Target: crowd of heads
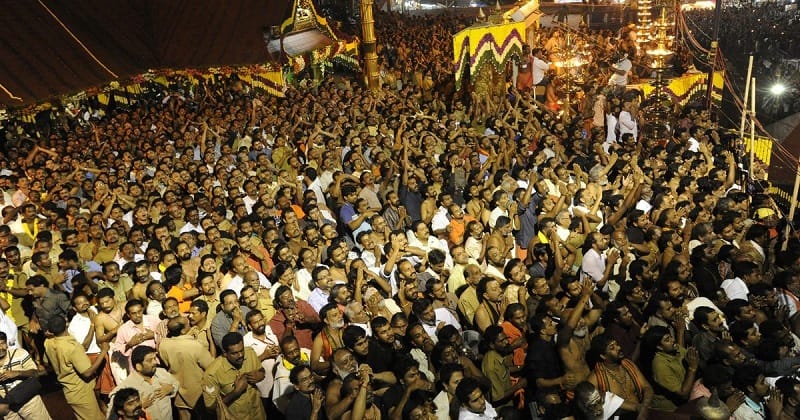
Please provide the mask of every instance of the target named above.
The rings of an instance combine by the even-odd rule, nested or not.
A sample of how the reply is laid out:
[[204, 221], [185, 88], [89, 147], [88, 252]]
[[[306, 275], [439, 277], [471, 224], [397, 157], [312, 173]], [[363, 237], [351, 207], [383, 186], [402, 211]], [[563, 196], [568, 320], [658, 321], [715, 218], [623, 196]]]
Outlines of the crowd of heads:
[[[609, 89], [599, 73], [570, 119], [550, 111], [528, 91], [511, 90], [485, 108], [452, 92], [451, 34], [468, 24], [461, 18], [384, 16], [378, 23], [384, 89], [375, 93], [339, 76], [307, 90], [288, 89], [285, 98], [269, 97], [234, 80], [199, 86], [191, 95], [165, 92], [157, 101], [144, 101], [84, 124], [67, 119], [51, 123], [35, 140], [31, 132], [10, 133], [2, 157], [3, 223], [0, 227], [0, 285], [21, 342], [43, 366], [48, 364], [42, 342], [65, 335], [77, 316], [91, 318], [96, 343], [107, 343], [123, 371], [152, 377], [158, 365], [178, 376], [160, 346], [188, 334], [216, 361], [202, 373], [204, 386], [222, 375], [217, 363], [228, 363], [243, 374], [221, 398], [234, 412], [249, 391], [263, 400], [267, 416], [325, 415], [329, 418], [466, 418], [499, 415], [509, 419], [536, 413], [547, 418], [609, 418], [610, 412], [647, 419], [648, 413], [686, 410], [715, 393], [736, 413], [767, 406], [772, 415], [793, 415], [799, 396], [791, 376], [798, 361], [800, 242], [784, 233], [780, 211], [769, 196], [749, 187], [735, 151], [738, 142], [701, 109], [685, 107], [652, 130], [638, 92]], [[140, 417], [139, 392], [118, 388], [110, 411], [126, 418]], [[219, 411], [220, 402], [203, 394], [206, 408]], [[766, 378], [782, 392], [770, 391]]]

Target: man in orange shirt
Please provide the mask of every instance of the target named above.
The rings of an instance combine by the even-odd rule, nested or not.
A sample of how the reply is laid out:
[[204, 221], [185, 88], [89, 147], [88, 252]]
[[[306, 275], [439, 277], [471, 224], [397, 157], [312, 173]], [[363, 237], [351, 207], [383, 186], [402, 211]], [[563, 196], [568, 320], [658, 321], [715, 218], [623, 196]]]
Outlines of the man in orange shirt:
[[188, 313], [192, 300], [200, 294], [199, 290], [191, 283], [186, 281], [182, 266], [178, 264], [174, 264], [166, 269], [164, 273], [164, 279], [163, 286], [167, 289], [166, 296], [175, 298], [178, 302], [180, 314], [184, 314]]
[[450, 222], [447, 228], [448, 236], [448, 241], [450, 245], [462, 245], [465, 239], [466, 226], [472, 221], [477, 220], [470, 215], [464, 213], [464, 212], [458, 204], [452, 203], [448, 209], [450, 216]]
[[262, 273], [267, 277], [271, 274], [274, 264], [266, 248], [262, 246], [256, 246], [250, 239], [250, 235], [241, 231], [237, 231], [235, 236], [239, 249], [239, 255], [243, 257], [252, 268]]

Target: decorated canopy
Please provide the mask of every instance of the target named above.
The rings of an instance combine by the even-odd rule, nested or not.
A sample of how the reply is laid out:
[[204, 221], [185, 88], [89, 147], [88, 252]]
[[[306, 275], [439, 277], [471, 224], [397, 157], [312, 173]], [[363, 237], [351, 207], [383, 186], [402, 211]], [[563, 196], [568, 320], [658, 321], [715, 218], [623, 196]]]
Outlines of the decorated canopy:
[[497, 72], [503, 72], [508, 61], [513, 57], [521, 55], [522, 46], [525, 41], [526, 27], [524, 22], [513, 22], [496, 24], [478, 23], [457, 33], [453, 38], [456, 89], [460, 89], [465, 74], [465, 70], [469, 69], [469, 74], [472, 79], [479, 74], [482, 67], [488, 65], [494, 66]]

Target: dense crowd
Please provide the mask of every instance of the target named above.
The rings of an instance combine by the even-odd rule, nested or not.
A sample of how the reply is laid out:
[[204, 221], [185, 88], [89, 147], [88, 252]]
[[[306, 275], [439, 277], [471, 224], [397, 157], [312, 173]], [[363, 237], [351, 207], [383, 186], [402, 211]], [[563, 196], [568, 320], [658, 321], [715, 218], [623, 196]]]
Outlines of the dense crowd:
[[309, 90], [288, 89], [285, 99], [265, 96], [233, 80], [202, 87], [189, 96], [174, 92], [83, 124], [64, 120], [36, 140], [23, 129], [9, 134], [1, 160], [2, 218], [0, 230], [0, 409], [8, 418], [43, 419], [51, 418], [36, 385], [55, 377], [77, 419], [324, 419], [582, 419], [688, 417], [717, 402], [736, 419], [796, 419], [800, 384], [793, 376], [800, 362], [800, 244], [783, 236], [780, 212], [768, 196], [746, 191], [733, 149], [736, 141], [715, 125], [707, 112], [687, 108], [670, 117], [668, 132], [647, 129], [637, 93], [624, 89], [632, 68], [625, 46], [631, 40], [606, 34], [592, 35], [607, 53], [593, 63], [597, 70], [568, 120], [556, 86], [537, 102], [533, 85], [548, 85], [551, 55], [560, 35], [550, 31], [508, 71], [509, 93], [480, 104], [481, 98], [453, 96], [450, 35], [469, 23], [453, 17], [410, 18], [388, 15], [378, 18], [383, 90], [373, 93], [344, 78], [332, 78]]
[[[726, 58], [726, 66], [737, 86], [743, 86], [750, 54], [754, 56], [753, 75], [766, 92], [758, 95], [759, 107], [767, 119], [780, 118], [800, 111], [800, 104], [797, 93], [800, 88], [800, 79], [797, 61], [800, 57], [800, 14], [795, 6], [782, 3], [753, 3], [749, 3], [723, 7], [719, 33], [720, 47]], [[690, 27], [693, 31], [693, 35], [704, 47], [710, 45], [713, 35], [713, 10], [697, 10], [685, 13]], [[779, 82], [789, 90], [783, 95], [770, 95], [767, 89]]]

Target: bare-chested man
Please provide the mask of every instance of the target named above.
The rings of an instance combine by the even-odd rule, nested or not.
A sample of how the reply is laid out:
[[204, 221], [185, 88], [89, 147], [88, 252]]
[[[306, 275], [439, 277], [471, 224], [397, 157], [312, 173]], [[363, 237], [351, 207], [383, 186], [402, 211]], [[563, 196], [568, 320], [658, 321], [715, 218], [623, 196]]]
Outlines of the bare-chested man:
[[134, 277], [134, 284], [130, 292], [131, 294], [130, 299], [138, 299], [144, 302], [147, 302], [146, 292], [147, 286], [151, 280], [154, 280], [150, 274], [150, 270], [146, 261], [141, 261], [136, 263]]
[[653, 396], [653, 389], [645, 377], [633, 362], [624, 358], [621, 346], [612, 338], [608, 335], [598, 335], [591, 342], [591, 353], [596, 362], [593, 373], [589, 376], [588, 381], [597, 387], [601, 394], [610, 392], [623, 398], [623, 402], [617, 413], [622, 414], [636, 414], [638, 420], [648, 419], [648, 408]]
[[[95, 339], [98, 346], [104, 343], [113, 343], [118, 329], [122, 324], [124, 312], [124, 308], [116, 302], [114, 290], [107, 288], [103, 288], [98, 291], [97, 299], [100, 310], [94, 319]], [[107, 359], [105, 365], [102, 369], [98, 382], [101, 394], [109, 394], [115, 385], [110, 366], [111, 360], [107, 355]]]
[[577, 303], [574, 308], [565, 310], [563, 319], [567, 320], [558, 334], [557, 344], [559, 355], [562, 360], [566, 376], [570, 379], [569, 383], [576, 384], [585, 380], [590, 375], [590, 370], [585, 360], [585, 356], [590, 344], [589, 328], [597, 322], [601, 314], [601, 310], [596, 308], [589, 310], [584, 317], [584, 313], [588, 308], [590, 298], [594, 290], [594, 285], [590, 279], [585, 279], [581, 285], [581, 293]]

